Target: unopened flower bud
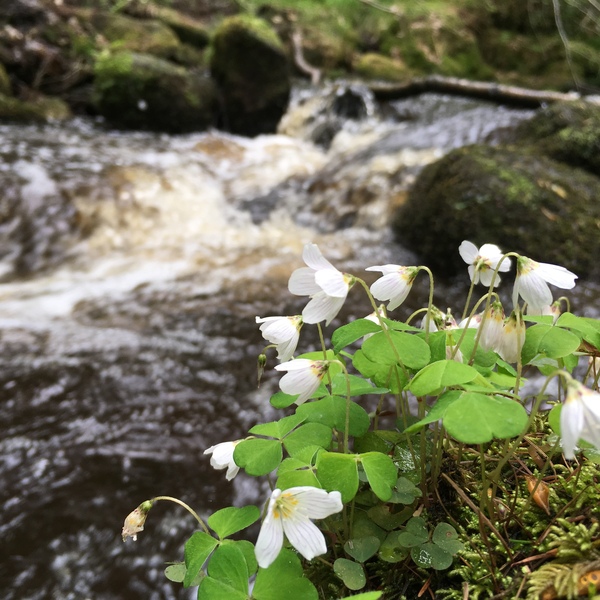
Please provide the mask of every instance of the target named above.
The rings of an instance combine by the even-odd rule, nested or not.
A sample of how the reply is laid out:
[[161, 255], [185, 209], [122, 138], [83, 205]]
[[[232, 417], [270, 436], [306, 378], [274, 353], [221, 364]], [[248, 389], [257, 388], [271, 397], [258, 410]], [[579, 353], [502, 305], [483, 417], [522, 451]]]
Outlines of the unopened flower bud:
[[260, 384], [264, 371], [266, 365], [267, 359], [266, 354], [262, 353], [258, 356], [257, 363], [257, 383], [259, 388]]
[[137, 539], [137, 534], [142, 531], [143, 531], [145, 522], [148, 514], [153, 505], [153, 501], [146, 501], [141, 504], [126, 517], [124, 523], [122, 530], [122, 538], [124, 542], [130, 536], [135, 542]]

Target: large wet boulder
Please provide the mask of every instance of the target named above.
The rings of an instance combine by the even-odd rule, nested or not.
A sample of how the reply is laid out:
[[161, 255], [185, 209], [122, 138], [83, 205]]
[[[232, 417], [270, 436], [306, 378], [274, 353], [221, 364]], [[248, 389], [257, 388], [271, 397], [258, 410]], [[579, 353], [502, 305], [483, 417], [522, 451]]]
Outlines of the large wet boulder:
[[600, 175], [600, 105], [582, 101], [574, 102], [555, 103], [541, 110], [531, 119], [520, 124], [512, 136], [514, 141], [523, 144], [535, 144], [537, 150], [554, 159], [571, 165], [583, 168], [596, 175]]
[[400, 241], [419, 254], [424, 263], [435, 268], [443, 276], [449, 276], [466, 267], [456, 251], [462, 240], [468, 239], [477, 244], [496, 243], [505, 251], [516, 251], [539, 261], [563, 265], [581, 276], [590, 276], [600, 271], [600, 202], [600, 179], [583, 170], [570, 167], [546, 157], [513, 148], [502, 148], [474, 145], [454, 150], [422, 171], [411, 191], [408, 200], [399, 210], [393, 226]]
[[285, 50], [275, 31], [262, 19], [245, 16], [234, 16], [224, 20], [215, 32], [212, 47], [211, 72], [221, 91], [225, 116], [224, 128], [234, 133], [249, 136], [275, 132], [278, 124], [288, 105], [291, 86], [289, 65]]
[[214, 83], [210, 78], [189, 71], [172, 63], [150, 55], [128, 52], [120, 52], [102, 57], [96, 62], [94, 87], [98, 111], [112, 124], [118, 127], [178, 133], [204, 130], [215, 125], [218, 113], [217, 92]]

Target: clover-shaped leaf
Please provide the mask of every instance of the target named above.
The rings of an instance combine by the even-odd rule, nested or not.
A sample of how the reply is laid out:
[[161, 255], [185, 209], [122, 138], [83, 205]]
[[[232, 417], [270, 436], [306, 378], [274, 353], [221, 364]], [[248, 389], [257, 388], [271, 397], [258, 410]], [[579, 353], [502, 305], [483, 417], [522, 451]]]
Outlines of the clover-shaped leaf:
[[342, 580], [347, 588], [351, 590], [358, 590], [363, 588], [366, 583], [366, 577], [362, 565], [348, 559], [340, 558], [334, 562], [334, 571]]
[[450, 524], [442, 522], [437, 525], [432, 536], [432, 542], [453, 555], [464, 549], [464, 544], [458, 540], [458, 535], [455, 529]]
[[358, 562], [364, 562], [373, 556], [378, 550], [380, 546], [380, 540], [374, 536], [368, 536], [361, 538], [354, 538], [347, 541], [344, 545], [344, 551]]

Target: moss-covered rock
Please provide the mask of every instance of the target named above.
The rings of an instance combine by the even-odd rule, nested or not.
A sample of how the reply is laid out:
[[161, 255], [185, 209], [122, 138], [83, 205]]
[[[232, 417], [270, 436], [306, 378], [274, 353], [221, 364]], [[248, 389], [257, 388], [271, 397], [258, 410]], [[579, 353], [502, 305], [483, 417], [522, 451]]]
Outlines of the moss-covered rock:
[[160, 21], [153, 19], [136, 19], [124, 15], [88, 9], [79, 9], [74, 13], [85, 23], [87, 28], [91, 28], [109, 42], [111, 50], [127, 50], [156, 56], [168, 59], [176, 55], [180, 43], [179, 39], [172, 29]]
[[455, 150], [423, 170], [416, 182], [405, 205], [400, 208], [394, 222], [395, 231], [401, 241], [419, 254], [425, 263], [438, 269], [441, 275], [450, 275], [465, 267], [456, 250], [463, 239], [468, 239], [477, 244], [496, 243], [505, 251], [516, 251], [540, 261], [560, 264], [583, 276], [590, 276], [600, 271], [600, 202], [600, 179], [582, 170], [572, 168], [547, 158], [509, 148], [496, 148], [476, 145]]
[[356, 74], [366, 79], [370, 79], [390, 81], [404, 81], [412, 76], [412, 72], [405, 66], [403, 62], [397, 59], [393, 59], [377, 53], [367, 53], [359, 56], [355, 62], [353, 69]]
[[211, 63], [211, 72], [221, 91], [225, 113], [225, 128], [235, 133], [251, 136], [275, 132], [278, 122], [287, 108], [291, 85], [288, 60], [284, 47], [274, 30], [262, 19], [244, 16], [236, 16], [225, 19], [214, 33]]
[[0, 120], [8, 121], [27, 122], [40, 122], [56, 120], [65, 120], [72, 116], [71, 112], [67, 104], [58, 98], [40, 96], [32, 100], [26, 101], [0, 93]]
[[522, 122], [516, 130], [514, 136], [514, 140], [522, 144], [534, 144], [537, 150], [556, 160], [585, 169], [596, 175], [600, 175], [600, 105], [582, 101], [578, 102], [555, 103], [540, 111], [530, 120]]
[[206, 26], [202, 23], [192, 18], [172, 9], [165, 7], [157, 7], [155, 14], [156, 18], [173, 30], [181, 42], [197, 48], [204, 48], [208, 46], [210, 42], [210, 34]]
[[121, 52], [100, 57], [96, 64], [94, 89], [98, 110], [109, 122], [119, 127], [178, 133], [203, 130], [216, 124], [217, 115], [217, 92], [211, 79], [188, 71], [172, 63], [150, 55], [127, 52]]

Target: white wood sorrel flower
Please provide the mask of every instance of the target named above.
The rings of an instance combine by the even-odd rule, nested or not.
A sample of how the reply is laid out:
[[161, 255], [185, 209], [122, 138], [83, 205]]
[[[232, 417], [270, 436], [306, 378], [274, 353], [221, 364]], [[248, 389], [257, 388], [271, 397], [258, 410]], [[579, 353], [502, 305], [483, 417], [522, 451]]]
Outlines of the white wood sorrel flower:
[[[469, 241], [465, 240], [459, 245], [459, 253], [463, 260], [469, 265], [468, 270], [471, 281], [475, 284], [480, 283], [485, 286], [490, 286], [494, 272], [498, 266], [503, 254], [499, 247], [493, 244], [484, 244], [478, 249], [476, 245]], [[498, 269], [499, 272], [505, 272], [509, 271], [511, 267], [511, 260], [507, 258], [503, 260]], [[500, 277], [496, 276], [494, 283], [494, 287], [498, 286], [500, 282]]]
[[563, 289], [572, 289], [575, 285], [576, 275], [562, 266], [545, 263], [540, 263], [520, 255], [517, 260], [517, 274], [513, 290], [513, 306], [517, 306], [520, 295], [530, 308], [540, 310], [552, 304], [553, 298], [548, 283]]
[[305, 323], [314, 324], [325, 320], [327, 326], [335, 318], [342, 307], [349, 291], [355, 281], [353, 276], [341, 272], [325, 259], [316, 244], [309, 243], [304, 246], [303, 259], [307, 266], [295, 270], [289, 279], [288, 288], [293, 295], [310, 296], [311, 299], [302, 312], [302, 316]]
[[211, 466], [216, 469], [219, 470], [227, 469], [226, 478], [229, 482], [236, 476], [239, 471], [239, 467], [234, 460], [233, 455], [236, 445], [242, 440], [224, 442], [214, 445], [204, 451], [205, 455], [210, 454], [212, 455], [210, 461]]
[[570, 380], [567, 385], [567, 396], [562, 408], [560, 417], [561, 441], [565, 457], [570, 460], [575, 459], [575, 451], [578, 441], [582, 439], [592, 444], [600, 450], [600, 393], [591, 390], [576, 380]]
[[408, 267], [391, 264], [368, 267], [366, 271], [382, 272], [383, 276], [371, 285], [370, 291], [377, 300], [384, 301], [390, 301], [387, 307], [388, 310], [393, 310], [402, 304], [410, 292], [413, 283], [419, 271], [419, 267]]
[[280, 381], [279, 385], [281, 390], [285, 393], [291, 395], [299, 395], [295, 401], [297, 405], [304, 403], [318, 388], [324, 376], [327, 372], [329, 368], [330, 362], [323, 360], [314, 360], [298, 358], [275, 366], [275, 369], [281, 371], [287, 371]]
[[259, 567], [266, 568], [272, 564], [278, 556], [283, 544], [284, 534], [295, 549], [307, 560], [311, 560], [316, 556], [326, 553], [327, 549], [324, 535], [310, 519], [323, 519], [343, 509], [340, 492], [336, 491], [328, 492], [322, 489], [306, 486], [297, 486], [283, 491], [276, 489], [272, 492], [265, 517], [255, 547], [255, 553]]
[[260, 328], [263, 338], [275, 345], [277, 350], [279, 361], [284, 362], [289, 361], [293, 356], [298, 344], [300, 331], [303, 324], [302, 316], [297, 315], [295, 316], [286, 316], [256, 317], [256, 323], [261, 323]]

